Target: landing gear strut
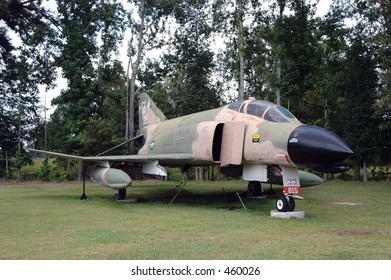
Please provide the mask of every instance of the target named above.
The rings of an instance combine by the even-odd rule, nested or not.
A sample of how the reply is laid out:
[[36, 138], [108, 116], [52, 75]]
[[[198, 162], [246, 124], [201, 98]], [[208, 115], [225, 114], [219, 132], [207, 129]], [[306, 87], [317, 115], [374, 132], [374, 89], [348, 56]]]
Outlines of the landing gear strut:
[[293, 197], [288, 195], [289, 196], [283, 196], [279, 197], [276, 201], [276, 209], [280, 212], [290, 212], [294, 211], [295, 207], [295, 201]]
[[125, 200], [126, 198], [126, 189], [118, 189], [120, 190], [116, 190], [115, 193], [115, 198], [118, 200]]
[[82, 161], [82, 172], [83, 188], [83, 192], [81, 197], [80, 200], [85, 200], [87, 199], [86, 190], [86, 174], [85, 169], [86, 169], [85, 165], [85, 161]]
[[259, 196], [263, 193], [263, 189], [261, 183], [262, 182], [256, 181], [249, 181], [248, 184], [247, 192], [249, 196]]

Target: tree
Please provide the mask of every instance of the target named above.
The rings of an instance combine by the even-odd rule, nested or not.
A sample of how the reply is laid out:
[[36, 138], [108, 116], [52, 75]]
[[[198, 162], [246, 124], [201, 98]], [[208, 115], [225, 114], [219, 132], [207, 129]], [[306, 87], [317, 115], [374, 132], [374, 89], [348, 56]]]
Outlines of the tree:
[[[222, 71], [225, 84], [227, 79], [234, 80], [237, 85], [237, 100], [243, 100], [245, 95], [245, 66], [246, 62], [245, 55], [245, 47], [246, 33], [248, 33], [247, 27], [245, 23], [247, 16], [250, 1], [244, 0], [225, 1], [217, 0], [213, 2], [213, 20], [215, 28], [214, 32], [219, 33], [220, 36], [228, 39], [227, 48], [223, 54], [222, 67], [229, 72]], [[224, 33], [220, 31], [224, 29]]]
[[[364, 180], [366, 180], [366, 164], [368, 160], [374, 163], [389, 163], [391, 159], [390, 154], [391, 147], [389, 139], [391, 135], [391, 124], [390, 126], [391, 113], [389, 104], [390, 96], [390, 65], [389, 61], [391, 36], [390, 29], [390, 14], [391, 6], [389, 1], [381, 1], [373, 0], [369, 1], [357, 0], [346, 2], [338, 1], [338, 3], [343, 9], [345, 14], [354, 20], [354, 32], [351, 33], [355, 36], [351, 39], [352, 51], [351, 49], [350, 54], [359, 53], [360, 48], [362, 52], [357, 59], [357, 63], [366, 64], [369, 75], [362, 74], [362, 80], [357, 83], [365, 89], [366, 96], [361, 105], [363, 110], [366, 109], [363, 121], [358, 117], [356, 129], [361, 127], [361, 121], [367, 129], [355, 140], [353, 135], [350, 137], [357, 147], [356, 158], [364, 165]], [[378, 135], [370, 139], [368, 134]], [[374, 74], [377, 79], [375, 84], [375, 79]], [[348, 134], [353, 133], [348, 130]]]
[[351, 33], [351, 28], [347, 27], [345, 23], [346, 18], [345, 9], [342, 7], [334, 5], [330, 12], [321, 19], [317, 19], [317, 27], [314, 32], [314, 36], [318, 43], [316, 47], [316, 52], [318, 56], [319, 62], [314, 73], [314, 88], [305, 94], [306, 106], [308, 107], [307, 112], [309, 118], [308, 121], [313, 124], [333, 131], [339, 135], [344, 135], [344, 121], [346, 117], [344, 107], [344, 87], [346, 68], [346, 54], [349, 48], [348, 40]]
[[[17, 132], [15, 131], [16, 127], [13, 121], [13, 117], [9, 113], [5, 111], [5, 107], [0, 106], [0, 124], [1, 146], [0, 145], [1, 156], [4, 160], [4, 164], [1, 164], [1, 168], [4, 168], [7, 178], [10, 178], [10, 164], [9, 166], [10, 157], [15, 154], [16, 149], [17, 145]], [[1, 177], [4, 174], [0, 174]]]
[[210, 24], [209, 17], [209, 10], [208, 1], [199, 0], [189, 2], [188, 5], [181, 6], [181, 13], [177, 14], [176, 18], [180, 26], [176, 31], [172, 49], [173, 53], [167, 60], [172, 67], [172, 71], [167, 83], [169, 97], [175, 109], [177, 116], [188, 114], [217, 107], [220, 105], [220, 95], [218, 89], [212, 84], [212, 72], [215, 65], [213, 61], [214, 53], [210, 50], [209, 39], [213, 30]]
[[3, 63], [8, 58], [16, 56], [12, 52], [18, 48], [12, 41], [11, 37], [7, 34], [10, 29], [17, 34], [22, 41], [26, 41], [30, 37], [40, 35], [36, 31], [39, 29], [49, 29], [50, 26], [57, 26], [59, 21], [52, 15], [51, 11], [43, 7], [42, 6], [42, 0], [37, 1], [5, 0], [0, 3], [0, 21], [5, 24], [0, 27], [0, 58]]
[[[103, 138], [95, 138], [87, 132], [99, 122], [105, 122], [110, 115], [108, 112], [122, 115], [120, 110], [115, 111], [109, 108], [121, 101], [121, 95], [124, 96], [124, 77], [123, 69], [120, 63], [113, 58], [117, 50], [117, 43], [122, 40], [124, 27], [124, 11], [122, 5], [114, 1], [85, 0], [63, 1], [57, 1], [62, 27], [61, 40], [59, 44], [60, 54], [57, 60], [58, 66], [62, 68], [63, 77], [68, 80], [68, 88], [62, 91], [60, 95], [52, 101], [53, 105], [57, 105], [58, 112], [54, 116], [53, 120], [62, 123], [62, 131], [55, 134], [62, 137], [60, 141], [56, 140], [59, 145], [54, 149], [66, 152], [76, 152], [80, 154], [96, 154], [100, 152], [97, 145], [82, 145], [94, 141], [99, 141]], [[116, 138], [117, 131], [112, 131], [111, 141]], [[97, 126], [108, 126], [112, 128], [117, 127], [110, 124]]]
[[378, 154], [378, 137], [375, 135], [379, 135], [378, 126], [378, 121], [374, 116], [373, 108], [376, 100], [378, 80], [376, 69], [376, 65], [373, 52], [365, 43], [361, 35], [362, 30], [358, 30], [354, 38], [351, 46], [348, 52], [346, 61], [347, 69], [345, 76], [346, 82], [345, 86], [346, 98], [346, 103], [347, 119], [345, 119], [345, 127], [346, 139], [348, 143], [352, 148], [355, 153], [355, 158], [362, 163], [364, 171], [363, 181], [367, 181], [367, 161], [374, 158], [372, 156]]
[[[18, 79], [14, 84], [15, 86], [12, 90], [14, 94], [9, 103], [11, 107], [8, 113], [13, 116], [17, 131], [17, 146], [14, 163], [14, 167], [18, 170], [18, 179], [21, 180], [21, 168], [25, 165], [32, 163], [30, 157], [25, 152], [23, 142], [31, 142], [31, 137], [30, 132], [33, 127], [39, 123], [38, 106], [39, 101], [38, 98], [38, 85], [42, 83], [39, 79], [47, 77], [41, 77], [40, 66], [33, 63], [29, 63], [26, 55], [21, 55], [20, 62], [18, 58], [14, 69], [17, 73]], [[38, 66], [38, 69], [34, 68]]]
[[372, 0], [368, 2], [369, 12], [366, 13], [369, 24], [374, 26], [373, 30], [375, 35], [370, 39], [378, 46], [380, 89], [379, 89], [377, 101], [375, 105], [375, 114], [379, 121], [380, 125], [379, 125], [381, 141], [381, 149], [380, 158], [383, 163], [391, 163], [391, 141], [389, 141], [391, 134], [391, 59], [390, 61], [391, 53], [391, 2], [388, 0]]
[[302, 0], [297, 0], [290, 2], [294, 15], [285, 16], [282, 21], [282, 28], [278, 34], [278, 43], [281, 47], [281, 78], [280, 82], [281, 92], [281, 97], [284, 96], [286, 100], [280, 101], [302, 120], [308, 122], [308, 115], [306, 114], [305, 97], [306, 93], [314, 89], [314, 73], [316, 73], [317, 67], [320, 63], [319, 58], [316, 53], [317, 44], [314, 33], [316, 23], [313, 19], [314, 10], [312, 6], [307, 4]]
[[[128, 140], [134, 137], [134, 121], [135, 109], [136, 85], [137, 77], [140, 73], [139, 71], [144, 59], [146, 51], [160, 48], [164, 42], [159, 37], [165, 30], [166, 20], [174, 11], [175, 7], [170, 0], [157, 1], [135, 0], [129, 0], [139, 12], [135, 18], [133, 14], [133, 10], [129, 11], [128, 20], [129, 24], [128, 25], [131, 31], [131, 37], [128, 44], [128, 53], [127, 82], [127, 95], [126, 118], [126, 139]], [[132, 144], [129, 144], [129, 149], [132, 150]], [[135, 19], [137, 16], [138, 20]]]
[[[31, 139], [29, 132], [33, 126], [38, 123], [37, 113], [38, 109], [38, 85], [52, 86], [55, 75], [53, 60], [55, 49], [53, 45], [55, 34], [53, 27], [58, 24], [57, 20], [51, 15], [50, 11], [41, 6], [42, 1], [25, 1], [13, 0], [11, 1], [3, 1], [0, 5], [0, 19], [1, 23], [0, 32], [0, 80], [1, 120], [5, 137], [1, 137], [0, 144], [3, 156], [5, 155], [7, 172], [9, 177], [8, 162], [9, 156], [15, 156], [15, 166], [18, 170], [18, 175], [20, 179], [20, 168], [26, 163], [30, 162], [24, 151], [24, 147]], [[12, 30], [20, 40], [13, 40], [19, 43], [12, 42], [8, 33]]]
[[172, 65], [169, 58], [163, 56], [157, 59], [147, 59], [145, 65], [144, 69], [139, 73], [138, 78], [143, 85], [143, 90], [145, 90], [154, 101], [157, 106], [163, 113], [168, 119], [175, 118], [177, 115], [175, 111], [174, 105], [171, 101], [169, 96], [167, 84], [169, 83], [167, 78], [169, 74], [172, 70]]
[[280, 105], [281, 103], [281, 88], [282, 66], [282, 49], [281, 51], [282, 46], [283, 38], [278, 34], [283, 33], [283, 16], [286, 4], [287, 4], [287, 0], [278, 0], [276, 1], [277, 3], [279, 12], [277, 22], [276, 20], [275, 27], [277, 32], [276, 53], [277, 58], [276, 71], [277, 78], [276, 97], [276, 104]]
[[236, 23], [237, 29], [237, 43], [238, 47], [239, 69], [239, 79], [238, 96], [238, 100], [243, 100], [244, 98], [244, 54], [243, 56], [244, 48], [244, 30], [243, 23], [244, 19], [243, 0], [237, 0], [237, 25]]

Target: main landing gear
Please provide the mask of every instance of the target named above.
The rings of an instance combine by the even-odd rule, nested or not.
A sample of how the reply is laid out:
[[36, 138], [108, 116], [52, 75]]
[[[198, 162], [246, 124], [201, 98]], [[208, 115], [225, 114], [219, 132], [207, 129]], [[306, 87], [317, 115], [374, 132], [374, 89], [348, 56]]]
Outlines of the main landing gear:
[[249, 196], [258, 196], [262, 195], [263, 191], [263, 189], [261, 183], [262, 182], [256, 181], [249, 181], [248, 184], [247, 192]]
[[276, 201], [276, 209], [280, 212], [290, 212], [294, 211], [296, 205], [295, 204], [295, 200], [293, 196], [291, 195], [286, 195], [288, 196], [283, 196], [279, 197]]
[[118, 200], [125, 200], [126, 198], [126, 189], [117, 189], [119, 190], [115, 190], [115, 199]]

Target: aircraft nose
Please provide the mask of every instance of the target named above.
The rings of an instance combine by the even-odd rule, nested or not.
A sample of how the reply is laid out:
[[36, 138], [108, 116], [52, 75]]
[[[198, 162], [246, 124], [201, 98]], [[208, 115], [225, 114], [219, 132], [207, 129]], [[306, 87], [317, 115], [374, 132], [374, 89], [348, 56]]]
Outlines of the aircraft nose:
[[316, 126], [302, 125], [295, 128], [289, 136], [288, 145], [288, 150], [289, 156], [294, 163], [299, 166], [315, 168], [314, 167], [331, 165], [342, 161], [352, 155], [353, 152], [342, 139], [333, 133], [325, 129]]

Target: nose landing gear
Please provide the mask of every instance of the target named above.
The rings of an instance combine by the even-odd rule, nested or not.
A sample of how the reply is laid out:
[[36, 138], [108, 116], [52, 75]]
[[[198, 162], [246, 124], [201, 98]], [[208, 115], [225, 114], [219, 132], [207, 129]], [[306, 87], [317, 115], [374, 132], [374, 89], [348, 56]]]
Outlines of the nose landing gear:
[[[280, 212], [291, 212], [295, 210], [296, 203], [294, 198], [293, 195], [286, 195], [288, 196], [283, 196], [279, 197], [276, 201], [276, 209]], [[302, 198], [298, 196], [296, 196], [294, 197], [303, 199]]]

